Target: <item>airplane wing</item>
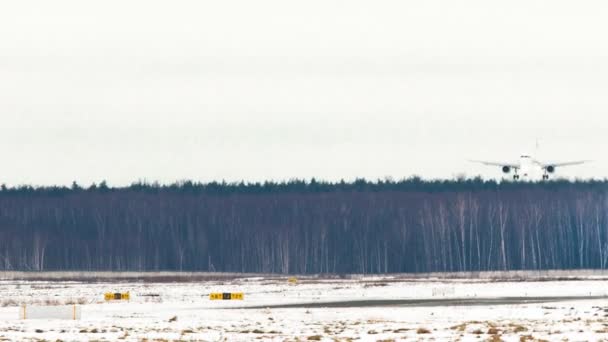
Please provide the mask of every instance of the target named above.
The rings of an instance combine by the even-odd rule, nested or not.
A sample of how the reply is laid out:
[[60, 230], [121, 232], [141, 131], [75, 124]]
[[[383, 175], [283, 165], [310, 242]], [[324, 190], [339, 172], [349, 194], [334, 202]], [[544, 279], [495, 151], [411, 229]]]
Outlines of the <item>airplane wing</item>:
[[582, 160], [580, 161], [561, 162], [551, 163], [535, 162], [539, 165], [544, 168], [551, 167], [549, 166], [556, 167], [560, 167], [567, 166], [578, 165], [586, 163], [591, 162], [591, 160]]
[[490, 166], [507, 167], [515, 169], [519, 169], [520, 168], [520, 164], [518, 163], [506, 162], [504, 163], [491, 161], [471, 160], [468, 161], [472, 162], [479, 163]]

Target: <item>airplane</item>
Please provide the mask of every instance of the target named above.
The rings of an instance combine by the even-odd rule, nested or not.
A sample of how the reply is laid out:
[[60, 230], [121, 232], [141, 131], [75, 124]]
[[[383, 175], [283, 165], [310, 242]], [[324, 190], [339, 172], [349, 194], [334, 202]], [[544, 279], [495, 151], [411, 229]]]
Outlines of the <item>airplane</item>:
[[525, 178], [531, 177], [534, 173], [534, 171], [539, 170], [543, 173], [542, 178], [544, 180], [548, 180], [550, 174], [554, 174], [557, 168], [568, 166], [584, 164], [591, 161], [585, 160], [565, 162], [551, 162], [547, 163], [536, 160], [527, 154], [525, 154], [520, 156], [520, 161], [515, 163], [509, 162], [498, 162], [475, 160], [470, 160], [468, 161], [479, 163], [490, 166], [496, 166], [501, 167], [503, 173], [510, 174], [513, 170], [513, 180], [520, 180], [520, 174]]

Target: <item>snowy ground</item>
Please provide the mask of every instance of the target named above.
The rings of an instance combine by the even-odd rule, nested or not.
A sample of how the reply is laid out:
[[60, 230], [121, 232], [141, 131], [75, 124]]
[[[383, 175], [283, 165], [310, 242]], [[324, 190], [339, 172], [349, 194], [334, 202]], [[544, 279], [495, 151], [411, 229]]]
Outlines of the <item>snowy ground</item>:
[[[299, 340], [346, 341], [354, 340], [371, 341], [427, 340], [446, 341], [519, 341], [523, 340], [576, 341], [608, 340], [608, 281], [601, 278], [582, 280], [503, 282], [483, 280], [416, 280], [391, 277], [364, 277], [346, 280], [306, 278], [293, 285], [284, 278], [269, 278], [259, 277], [209, 281], [149, 283], [134, 281], [110, 282], [28, 281], [8, 280], [0, 281], [0, 340], [46, 340], [50, 341], [115, 340], [159, 340], [249, 341], [254, 340], [295, 341]], [[55, 320], [19, 320], [19, 304], [56, 305], [78, 303], [82, 308], [82, 319], [77, 321]], [[461, 305], [422, 302], [414, 306], [375, 306], [373, 300], [443, 299], [464, 299]], [[245, 301], [209, 301], [210, 292], [245, 292]], [[103, 292], [127, 292], [131, 292], [131, 302], [107, 303], [103, 301]], [[483, 305], [483, 298], [520, 297], [517, 304]], [[533, 301], [554, 296], [569, 296], [578, 298], [563, 300], [550, 300], [540, 303]], [[318, 303], [350, 302], [357, 301], [350, 307], [334, 307]], [[274, 305], [306, 303], [299, 308], [273, 308]], [[358, 307], [357, 303], [366, 303], [372, 306]]]

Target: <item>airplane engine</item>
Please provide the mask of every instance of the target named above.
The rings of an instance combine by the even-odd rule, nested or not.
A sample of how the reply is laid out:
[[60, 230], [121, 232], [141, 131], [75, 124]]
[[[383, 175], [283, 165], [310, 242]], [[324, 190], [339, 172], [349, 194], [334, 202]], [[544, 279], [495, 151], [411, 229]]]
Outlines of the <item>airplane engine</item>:
[[550, 165], [546, 167], [546, 171], [549, 173], [554, 173], [555, 171], [555, 166]]
[[508, 166], [503, 166], [502, 168], [502, 172], [505, 173], [509, 173], [511, 170], [512, 169]]

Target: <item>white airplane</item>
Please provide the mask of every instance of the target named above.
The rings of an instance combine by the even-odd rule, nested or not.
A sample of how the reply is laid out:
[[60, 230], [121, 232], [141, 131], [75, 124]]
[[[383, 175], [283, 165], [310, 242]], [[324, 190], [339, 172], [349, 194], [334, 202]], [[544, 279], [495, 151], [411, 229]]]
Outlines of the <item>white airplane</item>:
[[549, 175], [555, 173], [556, 169], [560, 167], [584, 164], [591, 161], [587, 160], [564, 162], [555, 162], [545, 163], [534, 159], [529, 155], [525, 154], [520, 156], [519, 162], [511, 163], [513, 162], [496, 162], [476, 160], [469, 160], [472, 162], [480, 163], [485, 165], [501, 167], [503, 173], [508, 174], [513, 173], [513, 180], [520, 180], [520, 175], [525, 178], [529, 178], [538, 173], [534, 171], [541, 171], [543, 180], [549, 180]]

